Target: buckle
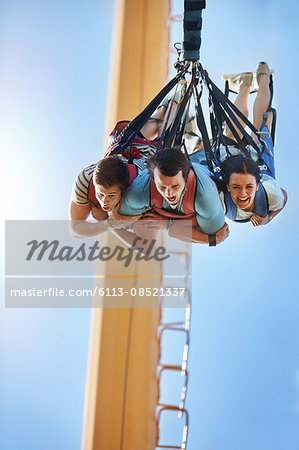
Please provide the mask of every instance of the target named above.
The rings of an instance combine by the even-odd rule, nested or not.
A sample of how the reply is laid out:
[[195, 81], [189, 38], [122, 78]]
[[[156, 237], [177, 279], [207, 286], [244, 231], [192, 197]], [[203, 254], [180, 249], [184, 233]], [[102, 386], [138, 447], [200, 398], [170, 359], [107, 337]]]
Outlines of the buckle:
[[271, 134], [270, 132], [265, 132], [259, 131], [256, 133], [265, 138], [270, 138]]
[[258, 166], [260, 171], [264, 171], [268, 169], [267, 165], [263, 164], [265, 165]]

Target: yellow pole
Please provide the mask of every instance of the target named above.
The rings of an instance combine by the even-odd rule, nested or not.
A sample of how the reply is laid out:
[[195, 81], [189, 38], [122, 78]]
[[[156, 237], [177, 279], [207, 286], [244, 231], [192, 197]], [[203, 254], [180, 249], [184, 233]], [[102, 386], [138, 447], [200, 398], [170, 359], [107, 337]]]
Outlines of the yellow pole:
[[[87, 450], [137, 450], [154, 449], [156, 440], [155, 417], [155, 407], [157, 399], [156, 370], [158, 359], [157, 329], [160, 318], [160, 310], [156, 308], [149, 309], [135, 308], [94, 309], [92, 317], [88, 371], [86, 387], [85, 411], [82, 449]], [[168, 23], [170, 12], [170, 0], [117, 0], [114, 28], [114, 41], [112, 55], [110, 91], [108, 102], [107, 131], [111, 131], [118, 120], [133, 119], [163, 86], [167, 82], [168, 74], [169, 34]], [[142, 279], [140, 265], [137, 274], [132, 263], [126, 270], [121, 286], [129, 288], [133, 285], [145, 287], [154, 286], [154, 280]], [[110, 262], [106, 263], [105, 271], [107, 275], [103, 283], [103, 287], [115, 287], [115, 279], [108, 277], [113, 273], [120, 273], [113, 260], [113, 268]], [[115, 238], [109, 234], [108, 245], [112, 247], [116, 245]], [[153, 263], [152, 274], [159, 274], [160, 266]]]

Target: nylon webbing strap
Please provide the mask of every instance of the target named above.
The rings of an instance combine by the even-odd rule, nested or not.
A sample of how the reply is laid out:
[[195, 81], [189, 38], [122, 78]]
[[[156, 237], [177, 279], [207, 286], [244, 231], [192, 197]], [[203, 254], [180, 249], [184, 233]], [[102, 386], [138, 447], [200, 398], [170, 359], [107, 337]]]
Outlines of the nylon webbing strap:
[[192, 88], [194, 84], [194, 79], [192, 79], [184, 96], [177, 111], [174, 121], [168, 133], [163, 146], [166, 148], [171, 147], [172, 144], [181, 122], [182, 117], [186, 109], [186, 106], [191, 96], [192, 92]]
[[197, 88], [195, 85], [193, 88], [195, 105], [196, 113], [197, 125], [200, 131], [202, 138], [205, 154], [208, 168], [213, 174], [213, 162], [212, 164], [213, 155], [209, 138], [207, 128], [205, 122], [203, 113]]
[[149, 119], [155, 110], [166, 96], [186, 73], [188, 67], [186, 67], [172, 79], [155, 97], [138, 116], [131, 121], [125, 129], [121, 132], [117, 138], [113, 140], [110, 146], [111, 147], [117, 143], [120, 144], [110, 154], [118, 153], [122, 153], [125, 149], [129, 140], [134, 138]]
[[224, 121], [220, 106], [214, 103], [210, 92], [209, 91], [208, 101], [209, 99], [210, 123], [213, 139], [212, 144], [213, 154], [215, 158], [218, 165], [220, 165], [219, 154], [219, 148], [221, 144], [225, 146], [227, 154], [231, 156], [226, 140], [224, 136]]
[[[253, 125], [242, 113], [223, 93], [209, 78], [206, 74], [206, 78], [209, 91], [211, 93], [214, 103], [219, 104], [221, 108], [228, 126], [232, 132], [235, 138], [235, 134], [233, 130], [232, 121], [242, 134], [246, 142], [250, 145], [259, 153], [260, 151], [258, 147], [251, 136], [247, 133], [240, 123], [236, 116], [237, 116], [255, 133], [260, 141], [260, 138], [257, 129]], [[231, 120], [227, 120], [228, 116]], [[245, 146], [243, 144], [241, 148]], [[236, 139], [238, 143], [240, 142]]]
[[158, 146], [158, 150], [159, 150], [163, 147], [162, 146], [167, 138], [170, 128], [169, 120], [175, 103], [174, 99], [178, 91], [178, 88], [179, 84], [177, 84], [175, 92], [172, 98], [168, 103], [166, 110], [167, 114], [165, 118], [164, 123], [163, 129], [161, 134]]
[[184, 138], [184, 134], [186, 129], [187, 121], [187, 120], [191, 118], [188, 117], [190, 104], [191, 97], [190, 95], [188, 102], [186, 109], [186, 110], [184, 113], [183, 119], [181, 122], [180, 128], [178, 130], [176, 134], [176, 137], [174, 142], [174, 146], [180, 146], [183, 142], [184, 147], [184, 151], [187, 150], [185, 145]]
[[205, 0], [184, 0], [183, 30], [183, 41], [182, 52], [183, 60], [188, 61], [199, 61], [199, 51], [201, 44], [202, 15], [202, 11], [206, 6]]

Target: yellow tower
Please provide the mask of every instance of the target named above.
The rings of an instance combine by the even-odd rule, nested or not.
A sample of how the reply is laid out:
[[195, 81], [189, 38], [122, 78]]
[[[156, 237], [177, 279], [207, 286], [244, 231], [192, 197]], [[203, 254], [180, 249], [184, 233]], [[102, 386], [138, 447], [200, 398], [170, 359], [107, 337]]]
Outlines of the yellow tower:
[[[150, 450], [156, 447], [155, 409], [157, 398], [156, 369], [158, 361], [157, 329], [159, 324], [160, 312], [158, 308], [144, 309], [146, 308], [110, 308], [94, 309], [92, 315], [88, 370], [86, 388], [85, 411], [82, 449], [87, 450]], [[116, 0], [113, 47], [108, 104], [107, 131], [111, 131], [118, 120], [132, 120], [165, 84], [168, 77], [169, 30], [170, 0]], [[141, 269], [131, 265], [123, 276], [122, 284], [128, 286], [136, 285], [148, 287], [158, 278], [142, 278]], [[115, 261], [113, 268], [106, 262], [104, 287], [115, 286], [115, 278], [109, 275], [115, 272]], [[159, 267], [156, 263], [152, 268], [153, 276], [159, 274]], [[112, 235], [108, 238], [108, 245], [114, 245], [115, 239]]]

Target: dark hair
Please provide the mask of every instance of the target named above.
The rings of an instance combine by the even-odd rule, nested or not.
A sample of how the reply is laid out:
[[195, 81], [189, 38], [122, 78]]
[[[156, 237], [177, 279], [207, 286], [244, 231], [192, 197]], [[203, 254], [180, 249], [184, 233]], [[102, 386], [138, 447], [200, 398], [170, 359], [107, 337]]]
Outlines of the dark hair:
[[101, 160], [97, 165], [94, 171], [93, 178], [94, 176], [94, 183], [102, 186], [107, 188], [116, 185], [118, 185], [123, 193], [129, 185], [130, 174], [126, 163], [121, 160], [119, 156], [110, 156]]
[[261, 174], [257, 163], [250, 157], [246, 157], [242, 155], [238, 155], [236, 156], [232, 156], [225, 159], [222, 164], [222, 176], [225, 187], [229, 182], [230, 177], [233, 173], [248, 174], [252, 174], [256, 179], [256, 181], [258, 184], [261, 178]]
[[188, 174], [190, 167], [190, 163], [186, 155], [182, 152], [180, 148], [165, 148], [159, 150], [147, 160], [147, 167], [152, 178], [154, 178], [154, 169], [158, 168], [162, 175], [172, 177], [176, 175], [181, 171], [184, 179], [187, 180]]

